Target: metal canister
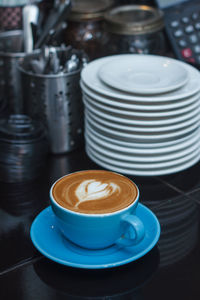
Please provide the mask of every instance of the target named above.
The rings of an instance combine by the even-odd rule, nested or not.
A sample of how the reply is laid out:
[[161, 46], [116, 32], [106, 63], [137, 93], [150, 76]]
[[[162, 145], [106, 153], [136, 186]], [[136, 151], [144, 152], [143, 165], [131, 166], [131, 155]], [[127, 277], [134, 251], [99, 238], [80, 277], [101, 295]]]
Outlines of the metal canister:
[[28, 181], [37, 178], [40, 174], [45, 162], [45, 158], [48, 152], [48, 145], [46, 136], [45, 131], [43, 126], [40, 122], [33, 120], [26, 115], [17, 114], [13, 114], [8, 117], [0, 119], [0, 181], [5, 182], [19, 182]]
[[[29, 68], [32, 60], [38, 58], [41, 54], [31, 54], [20, 60], [19, 67], [21, 78], [23, 97], [24, 112], [33, 118], [41, 121], [45, 126], [47, 133], [51, 152], [55, 154], [66, 153], [80, 147], [83, 140], [83, 107], [80, 84], [80, 73], [83, 66], [83, 58], [84, 54], [78, 50], [74, 50], [73, 52], [80, 56], [80, 64], [77, 68], [73, 70], [73, 65], [70, 66], [70, 72], [59, 71], [52, 74], [53, 73], [33, 73]], [[55, 48], [59, 60], [64, 59], [65, 63], [70, 62], [67, 58], [71, 52], [70, 48], [57, 47], [59, 48]]]
[[122, 5], [124, 6], [119, 6], [112, 9], [107, 12], [104, 17], [105, 19], [105, 30], [109, 36], [108, 48], [109, 46], [109, 54], [135, 53], [150, 54], [158, 54], [163, 55], [166, 51], [166, 45], [165, 40], [163, 15], [162, 11], [156, 8], [150, 6], [144, 5]]
[[0, 99], [6, 99], [7, 103], [10, 113], [22, 113], [22, 106], [21, 87], [18, 69], [18, 60], [26, 55], [24, 51], [23, 40], [23, 30], [11, 30], [9, 31], [1, 32], [0, 35]]

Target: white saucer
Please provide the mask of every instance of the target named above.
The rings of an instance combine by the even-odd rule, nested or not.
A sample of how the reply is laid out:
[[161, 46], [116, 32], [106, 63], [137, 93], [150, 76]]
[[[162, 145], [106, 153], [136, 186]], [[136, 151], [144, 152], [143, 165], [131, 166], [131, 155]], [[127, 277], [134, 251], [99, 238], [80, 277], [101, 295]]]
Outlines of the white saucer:
[[200, 130], [198, 129], [188, 135], [188, 134], [184, 135], [182, 138], [170, 140], [168, 141], [159, 141], [153, 142], [152, 140], [150, 144], [147, 140], [147, 142], [140, 141], [136, 142], [132, 142], [120, 139], [117, 139], [106, 135], [95, 130], [89, 123], [85, 119], [85, 131], [90, 133], [91, 135], [95, 136], [100, 140], [105, 141], [105, 143], [107, 143], [111, 144], [115, 147], [125, 147], [129, 149], [139, 149], [139, 151], [146, 151], [146, 149], [152, 149], [152, 151], [156, 151], [157, 148], [159, 150], [157, 151], [162, 151], [166, 152], [170, 147], [179, 147], [179, 145], [181, 145], [185, 142], [189, 141], [191, 139], [195, 139], [195, 137], [200, 137]]
[[193, 101], [182, 107], [177, 108], [173, 109], [163, 110], [162, 106], [158, 106], [156, 110], [142, 110], [142, 107], [139, 111], [130, 105], [129, 110], [124, 110], [123, 108], [117, 107], [113, 107], [109, 105], [96, 102], [95, 99], [89, 97], [84, 94], [82, 99], [86, 108], [88, 108], [95, 113], [102, 117], [109, 119], [113, 121], [117, 121], [120, 119], [123, 123], [134, 124], [139, 123], [137, 124], [145, 125], [145, 123], [149, 125], [153, 125], [157, 124], [159, 125], [178, 122], [192, 117], [193, 115], [197, 114], [196, 109], [200, 109], [200, 95]]
[[80, 83], [82, 90], [83, 94], [91, 98], [91, 100], [96, 102], [116, 108], [130, 109], [141, 110], [159, 110], [163, 109], [164, 110], [173, 109], [186, 106], [200, 98], [199, 92], [197, 92], [193, 95], [192, 95], [178, 99], [172, 99], [168, 101], [155, 101], [155, 98], [148, 97], [149, 102], [148, 100], [147, 102], [145, 97], [145, 99], [140, 98], [139, 101], [137, 99], [127, 100], [121, 97], [120, 98], [108, 97], [110, 96], [100, 94], [93, 91], [89, 88], [81, 81]]
[[200, 121], [200, 107], [194, 107], [196, 108], [189, 113], [177, 118], [173, 118], [170, 124], [171, 119], [168, 119], [168, 124], [162, 124], [162, 122], [151, 120], [143, 122], [143, 124], [139, 124], [133, 119], [126, 119], [118, 117], [118, 118], [109, 114], [105, 114], [100, 111], [96, 110], [91, 106], [87, 106], [87, 109], [85, 109], [85, 116], [95, 120], [97, 122], [109, 128], [118, 129], [125, 132], [159, 132], [163, 132], [177, 130], [191, 125]]
[[151, 169], [141, 169], [131, 168], [119, 167], [118, 164], [114, 165], [112, 164], [108, 161], [102, 160], [96, 157], [96, 156], [91, 150], [86, 147], [86, 150], [88, 157], [98, 165], [108, 170], [109, 170], [121, 173], [126, 175], [143, 176], [160, 176], [167, 175], [179, 172], [185, 170], [190, 167], [197, 163], [200, 159], [200, 154], [199, 154], [195, 156], [191, 159], [187, 160], [183, 163], [179, 164], [175, 164], [173, 165], [175, 166], [158, 169], [155, 168]]
[[115, 89], [123, 91], [127, 93], [146, 94], [158, 94], [171, 91], [181, 87], [181, 86], [185, 85], [188, 80], [188, 73], [186, 68], [179, 61], [165, 57], [150, 55], [144, 55], [134, 54], [128, 57], [125, 55], [118, 55], [118, 60], [112, 60], [112, 57], [105, 63], [99, 68], [98, 75], [101, 80], [106, 84], [110, 86]]
[[87, 99], [89, 102], [94, 104], [105, 109], [109, 109], [109, 108], [116, 111], [123, 110], [125, 114], [129, 115], [129, 110], [131, 115], [132, 111], [166, 111], [175, 109], [179, 109], [183, 107], [188, 106], [194, 102], [198, 102], [200, 98], [200, 94], [198, 93], [187, 98], [180, 99], [175, 101], [157, 102], [146, 102], [128, 101], [111, 98], [107, 96], [96, 94], [87, 88], [85, 87], [83, 83], [81, 83], [83, 98]]
[[[86, 87], [91, 90], [96, 94], [107, 96], [112, 98], [129, 101], [147, 102], [156, 103], [157, 101], [162, 102], [167, 102], [185, 98], [193, 95], [199, 91], [200, 89], [199, 83], [200, 77], [199, 71], [195, 68], [183, 62], [178, 62], [183, 65], [186, 70], [187, 70], [189, 78], [188, 82], [182, 87], [169, 93], [150, 96], [143, 96], [135, 95], [110, 88], [108, 85], [106, 85], [99, 79], [98, 74], [99, 68], [104, 64], [110, 61], [111, 57], [109, 56], [98, 59], [91, 62], [82, 70], [81, 75], [81, 80]], [[112, 57], [112, 61], [118, 61], [119, 57], [120, 56], [116, 55]], [[128, 54], [123, 57], [131, 58], [133, 54]]]
[[87, 129], [85, 132], [85, 137], [86, 143], [93, 143], [94, 147], [103, 153], [110, 155], [111, 153], [113, 158], [116, 156], [121, 159], [132, 160], [143, 161], [158, 161], [174, 159], [186, 155], [192, 151], [196, 149], [197, 146], [199, 146], [200, 138], [199, 134], [190, 139], [189, 139], [184, 142], [174, 146], [163, 148], [151, 148], [150, 144], [150, 147], [145, 149], [141, 148], [131, 148], [121, 146], [117, 146], [114, 144], [109, 143], [103, 140], [98, 138], [90, 133]]
[[195, 149], [189, 149], [188, 153], [185, 153], [183, 156], [179, 157], [174, 157], [173, 159], [173, 155], [169, 160], [160, 161], [151, 159], [149, 161], [140, 159], [138, 157], [125, 155], [122, 158], [122, 155], [118, 155], [118, 153], [110, 152], [98, 147], [93, 143], [90, 142], [92, 141], [87, 140], [86, 147], [88, 151], [92, 154], [98, 159], [114, 166], [124, 168], [130, 169], [147, 170], [153, 170], [170, 168], [181, 164], [191, 160], [200, 155], [200, 143], [199, 143], [193, 147]]
[[142, 133], [135, 132], [129, 133], [121, 131], [123, 130], [118, 130], [113, 128], [111, 129], [104, 125], [99, 123], [94, 119], [92, 119], [85, 111], [85, 117], [87, 121], [94, 130], [100, 133], [109, 137], [123, 140], [129, 142], [137, 142], [142, 141], [147, 142], [147, 141], [151, 142], [162, 141], [162, 142], [172, 140], [174, 139], [183, 137], [185, 135], [190, 134], [198, 128], [200, 124], [200, 121], [185, 127], [183, 127], [180, 129], [167, 132], [150, 134], [146, 132]]

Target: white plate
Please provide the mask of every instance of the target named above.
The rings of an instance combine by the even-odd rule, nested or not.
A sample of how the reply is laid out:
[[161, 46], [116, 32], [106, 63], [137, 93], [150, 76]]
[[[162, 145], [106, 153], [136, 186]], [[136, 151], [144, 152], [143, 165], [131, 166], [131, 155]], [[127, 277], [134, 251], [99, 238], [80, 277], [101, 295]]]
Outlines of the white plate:
[[154, 111], [161, 110], [163, 111], [171, 109], [176, 109], [182, 107], [187, 106], [194, 102], [199, 100], [200, 96], [199, 92], [195, 94], [186, 98], [176, 99], [178, 100], [173, 101], [171, 100], [163, 102], [156, 102], [152, 100], [152, 102], [139, 101], [139, 102], [134, 100], [132, 101], [127, 101], [123, 99], [112, 98], [112, 97], [101, 95], [94, 92], [90, 89], [86, 87], [84, 83], [81, 81], [80, 83], [82, 90], [83, 95], [91, 99], [95, 103], [116, 109], [123, 109], [127, 114], [131, 108], [131, 110], [145, 110], [149, 111], [156, 110]]
[[100, 166], [106, 169], [120, 173], [128, 175], [143, 176], [158, 176], [167, 175], [179, 172], [185, 170], [198, 162], [200, 158], [200, 153], [199, 153], [191, 159], [187, 160], [186, 159], [184, 163], [178, 164], [174, 164], [174, 166], [170, 168], [171, 167], [169, 167], [158, 169], [153, 168], [152, 170], [143, 169], [145, 170], [123, 168], [113, 165], [112, 164], [100, 159], [95, 156], [91, 150], [86, 147], [86, 152], [90, 159]]
[[[164, 94], [149, 96], [140, 96], [130, 94], [115, 90], [104, 84], [99, 79], [97, 74], [100, 67], [105, 63], [110, 61], [110, 56], [97, 59], [91, 62], [82, 70], [81, 74], [81, 78], [84, 84], [89, 88], [96, 93], [100, 93], [100, 94], [118, 99], [121, 99], [133, 101], [144, 102], [144, 101], [149, 102], [156, 103], [157, 101], [162, 102], [186, 98], [197, 93], [200, 89], [199, 81], [200, 79], [200, 74], [198, 70], [190, 65], [183, 62], [179, 62], [185, 67], [188, 72], [189, 79], [187, 83], [182, 87], [177, 90]], [[119, 59], [118, 55], [114, 55], [116, 56], [112, 56], [112, 60], [117, 60]], [[127, 54], [126, 56], [131, 58], [132, 54]]]
[[131, 142], [138, 141], [146, 141], [144, 142], [150, 141], [148, 142], [157, 141], [165, 141], [172, 140], [176, 138], [180, 138], [186, 134], [190, 134], [198, 128], [200, 124], [199, 125], [200, 122], [191, 125], [181, 129], [170, 132], [160, 134], [156, 133], [150, 133], [152, 134], [146, 133], [138, 133], [136, 132], [132, 133], [128, 133], [118, 130], [107, 128], [107, 127], [100, 124], [92, 119], [87, 115], [85, 116], [90, 125], [98, 132], [110, 137], [127, 141], [133, 141]]
[[104, 149], [104, 148], [114, 152], [123, 154], [128, 155], [145, 156], [149, 157], [150, 156], [155, 158], [155, 160], [159, 160], [163, 157], [165, 157], [169, 155], [174, 155], [174, 154], [179, 152], [180, 153], [187, 149], [192, 147], [197, 144], [200, 140], [200, 131], [197, 132], [196, 135], [192, 136], [188, 139], [177, 144], [164, 147], [165, 148], [156, 147], [158, 148], [152, 148], [147, 146], [146, 148], [134, 147], [127, 147], [122, 145], [118, 145], [111, 143], [108, 141], [101, 138], [99, 138], [98, 134], [97, 134], [93, 132], [93, 134], [86, 126], [85, 131], [85, 135], [86, 139], [89, 139]]
[[86, 141], [86, 147], [92, 151], [96, 156], [98, 158], [114, 165], [121, 167], [129, 168], [142, 169], [151, 169], [156, 168], [154, 169], [160, 168], [171, 167], [175, 164], [177, 164], [184, 163], [186, 159], [187, 160], [198, 154], [200, 152], [199, 145], [200, 147], [200, 142], [199, 142], [193, 147], [188, 149], [183, 155], [179, 156], [173, 155], [175, 156], [169, 156], [169, 157], [168, 161], [167, 159], [159, 160], [147, 159], [147, 157], [142, 160], [140, 157], [119, 155], [119, 154], [112, 151], [110, 151], [106, 150], [101, 147], [99, 147], [88, 139]]
[[149, 143], [149, 141], [145, 142], [141, 141], [134, 141], [129, 142], [124, 140], [114, 138], [107, 136], [104, 134], [97, 131], [85, 120], [85, 130], [88, 134], [88, 132], [92, 135], [96, 136], [99, 140], [105, 141], [105, 143], [113, 144], [114, 147], [119, 147], [119, 146], [128, 148], [129, 149], [139, 149], [139, 151], [145, 151], [149, 149], [155, 152], [157, 148], [159, 152], [160, 151], [164, 152], [166, 151], [172, 147], [178, 147], [183, 143], [195, 138], [196, 136], [200, 136], [200, 130], [199, 128], [191, 133], [192, 134], [187, 134], [183, 135], [183, 137], [176, 139], [165, 141], [158, 141]]
[[195, 149], [196, 150], [192, 152], [183, 157], [177, 159], [161, 162], [134, 162], [122, 160], [120, 158], [116, 158], [109, 156], [111, 155], [106, 155], [100, 151], [99, 151], [95, 148], [90, 145], [92, 144], [87, 143], [85, 147], [99, 159], [116, 166], [129, 169], [140, 169], [144, 170], [160, 169], [169, 167], [173, 167], [174, 165], [183, 163], [191, 159], [199, 154], [200, 154], [200, 150], [199, 147]]
[[126, 92], [134, 93], [139, 94], [157, 94], [171, 91], [181, 87], [188, 81], [188, 73], [186, 68], [179, 61], [165, 57], [153, 55], [148, 55], [134, 54], [128, 57], [125, 55], [119, 55], [117, 61], [111, 58], [99, 68], [98, 75], [101, 80], [113, 88]]
[[85, 138], [87, 146], [93, 149], [99, 153], [99, 154], [112, 160], [121, 161], [125, 164], [125, 162], [129, 164], [132, 163], [136, 164], [140, 163], [144, 166], [144, 163], [153, 163], [153, 165], [158, 163], [165, 162], [173, 161], [188, 156], [199, 148], [200, 144], [199, 140], [196, 144], [191, 145], [184, 149], [179, 150], [169, 154], [160, 155], [159, 153], [149, 155], [140, 153], [135, 154], [131, 153], [127, 153], [119, 152], [117, 148], [115, 149], [110, 149], [93, 140], [93, 139], [88, 136], [90, 135], [85, 134]]
[[168, 125], [185, 121], [195, 116], [199, 113], [200, 107], [199, 100], [190, 105], [179, 110], [174, 111], [162, 112], [158, 113], [144, 112], [129, 111], [129, 115], [125, 114], [123, 110], [115, 112], [117, 111], [112, 108], [104, 108], [103, 106], [96, 104], [93, 100], [93, 102], [89, 99], [83, 96], [83, 101], [86, 109], [90, 110], [93, 113], [100, 117], [113, 122], [127, 124], [127, 125], [154, 126], [161, 126]]
[[121, 119], [117, 119], [115, 123], [114, 121], [103, 117], [102, 116], [102, 115], [95, 112], [88, 107], [88, 109], [85, 109], [85, 117], [89, 116], [90, 119], [102, 125], [115, 130], [115, 129], [126, 133], [135, 133], [133, 132], [140, 133], [147, 133], [145, 134], [152, 133], [157, 133], [161, 134], [167, 132], [176, 131], [180, 129], [185, 128], [195, 123], [200, 123], [200, 109], [198, 106], [198, 110], [194, 110], [191, 114], [188, 114], [188, 118], [182, 122], [176, 123], [171, 125], [160, 126], [158, 123], [157, 126], [151, 126], [151, 122], [145, 126], [136, 126], [132, 124], [126, 123], [124, 126], [123, 120], [121, 123]]

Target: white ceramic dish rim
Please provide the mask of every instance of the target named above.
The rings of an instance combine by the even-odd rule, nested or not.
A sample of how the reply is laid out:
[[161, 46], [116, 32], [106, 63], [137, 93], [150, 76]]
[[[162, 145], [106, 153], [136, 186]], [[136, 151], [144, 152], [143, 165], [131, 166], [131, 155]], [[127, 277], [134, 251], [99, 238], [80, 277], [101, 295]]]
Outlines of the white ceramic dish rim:
[[105, 157], [106, 157], [112, 161], [116, 160], [117, 161], [123, 161], [123, 163], [128, 163], [133, 164], [134, 167], [138, 164], [142, 163], [140, 164], [144, 165], [146, 163], [150, 164], [151, 162], [153, 167], [154, 163], [156, 165], [159, 163], [167, 163], [168, 161], [172, 161], [176, 160], [177, 161], [182, 158], [188, 157], [189, 155], [194, 153], [200, 145], [200, 144], [199, 140], [195, 145], [190, 145], [188, 148], [184, 149], [172, 154], [159, 156], [158, 154], [155, 158], [155, 156], [144, 156], [142, 157], [138, 155], [134, 154], [120, 154], [109, 150], [104, 147], [99, 146], [88, 137], [86, 135], [86, 145], [92, 148], [92, 149]]
[[[100, 66], [105, 63], [111, 59], [119, 60], [119, 55], [115, 55], [113, 56], [109, 56], [97, 59], [89, 63], [81, 72], [81, 79], [86, 86], [96, 93], [97, 93], [114, 98], [122, 99], [126, 100], [151, 101], [159, 101], [159, 102], [179, 99], [188, 97], [194, 94], [200, 90], [199, 81], [200, 75], [197, 69], [183, 62], [179, 61], [179, 63], [184, 65], [189, 74], [189, 80], [187, 84], [183, 88], [161, 95], [154, 95], [153, 97], [143, 96], [134, 95], [126, 94], [122, 92], [113, 90], [104, 85], [101, 86], [101, 82], [98, 79], [97, 73]], [[124, 55], [131, 56], [135, 54], [121, 54]], [[136, 55], [141, 55], [140, 53]], [[89, 75], [89, 80], [87, 79]], [[174, 58], [169, 58], [172, 59]]]
[[195, 136], [200, 134], [200, 129], [198, 129], [194, 131], [190, 134], [189, 135], [187, 134], [182, 137], [178, 139], [167, 141], [161, 141], [163, 142], [157, 141], [153, 143], [145, 142], [138, 141], [140, 142], [130, 142], [122, 140], [112, 138], [104, 135], [98, 132], [90, 126], [86, 119], [85, 121], [85, 131], [89, 131], [92, 135], [96, 135], [99, 139], [105, 140], [107, 142], [117, 146], [122, 146], [130, 148], [145, 149], [164, 149], [164, 150], [168, 147], [174, 147], [194, 137]]
[[[200, 93], [198, 92], [197, 92], [193, 95], [188, 97], [179, 99], [175, 101], [157, 102], [157, 104], [152, 104], [155, 103], [154, 101], [150, 102], [146, 102], [128, 101], [128, 103], [123, 99], [114, 99], [107, 96], [102, 95], [102, 96], [93, 92], [92, 90], [85, 86], [83, 82], [80, 82], [80, 87], [81, 85], [83, 95], [85, 95], [91, 99], [91, 101], [94, 101], [108, 107], [110, 106], [116, 109], [119, 109], [144, 110], [150, 111], [155, 110], [165, 110], [174, 109], [186, 106], [192, 103], [200, 98]], [[129, 113], [129, 111], [126, 112]]]
[[122, 146], [111, 143], [108, 142], [99, 138], [93, 134], [87, 129], [86, 128], [85, 133], [86, 138], [88, 137], [96, 143], [103, 147], [104, 148], [108, 148], [109, 150], [113, 150], [119, 152], [126, 153], [129, 155], [137, 155], [142, 156], [146, 155], [161, 156], [165, 156], [171, 154], [173, 155], [176, 152], [181, 151], [184, 149], [193, 145], [200, 140], [200, 130], [194, 135], [184, 141], [183, 141], [178, 144], [173, 145], [164, 147], [165, 148], [156, 147], [158, 148], [147, 148], [149, 147], [143, 148], [134, 148]]
[[130, 132], [160, 132], [176, 130], [181, 128], [186, 127], [196, 122], [200, 121], [200, 107], [197, 108], [199, 109], [194, 111], [190, 114], [189, 114], [187, 119], [181, 122], [170, 125], [168, 124], [164, 126], [160, 126], [156, 123], [156, 127], [153, 123], [154, 127], [149, 121], [149, 125], [146, 125], [146, 127], [135, 126], [135, 124], [132, 124], [120, 122], [121, 120], [117, 123], [103, 117], [103, 118], [95, 112], [93, 111], [89, 112], [91, 111], [87, 109], [85, 111], [86, 118], [88, 116], [92, 119], [93, 119], [100, 124], [104, 126], [110, 127], [110, 128], [122, 130]]
[[[110, 113], [104, 112], [103, 112], [97, 108], [97, 109], [92, 105], [88, 103], [87, 104], [85, 99], [83, 99], [83, 102], [85, 106], [85, 111], [90, 111], [98, 117], [105, 119], [105, 120], [113, 122], [117, 124], [132, 126], [132, 125], [145, 126], [165, 126], [173, 124], [180, 123], [194, 117], [199, 114], [200, 108], [200, 103], [194, 103], [196, 104], [190, 106], [188, 110], [179, 114], [172, 115], [172, 117], [168, 116], [169, 115], [164, 116], [164, 119], [159, 119], [163, 117], [158, 115], [156, 116], [150, 116], [152, 115], [146, 116], [132, 116], [132, 118], [126, 118], [128, 117], [122, 115], [120, 116], [115, 116]], [[143, 121], [142, 118], [147, 118]]]
[[148, 163], [146, 162], [143, 164], [139, 162], [140, 163], [133, 163], [117, 159], [115, 160], [107, 156], [106, 157], [97, 151], [93, 148], [92, 148], [87, 145], [86, 144], [86, 148], [96, 156], [96, 158], [106, 162], [107, 163], [116, 166], [129, 169], [135, 169], [150, 170], [155, 169], [153, 170], [159, 169], [166, 168], [175, 166], [173, 165], [181, 164], [192, 159], [200, 154], [199, 152], [200, 152], [199, 148], [196, 149], [196, 151], [194, 151], [188, 155], [180, 158], [179, 159], [171, 160], [166, 162], [162, 162]]
[[100, 161], [94, 157], [91, 153], [90, 154], [88, 150], [86, 147], [86, 152], [87, 154], [90, 158], [92, 160], [98, 165], [99, 165], [104, 168], [110, 170], [124, 174], [130, 175], [141, 176], [160, 176], [167, 175], [179, 172], [184, 170], [192, 166], [198, 162], [200, 158], [200, 154], [195, 157], [195, 158], [188, 161], [183, 164], [175, 164], [172, 168], [166, 167], [168, 168], [163, 168], [159, 170], [154, 170], [156, 169], [151, 170], [147, 170], [129, 169], [120, 168], [104, 162]]
[[[187, 82], [189, 77], [188, 72], [184, 65], [180, 64], [178, 60], [172, 60], [167, 57], [152, 55], [134, 55], [127, 57], [123, 55], [120, 55], [117, 63], [112, 59], [101, 65], [98, 70], [97, 74], [100, 80], [102, 80], [104, 84], [108, 85], [112, 88], [118, 90], [124, 91], [124, 92], [140, 94], [142, 95], [159, 94], [172, 91], [181, 87]], [[144, 81], [140, 79], [145, 78], [147, 75], [149, 79]], [[131, 78], [132, 76], [136, 76], [136, 78]], [[151, 84], [149, 84], [149, 80], [151, 80]], [[137, 82], [135, 82], [139, 79], [138, 85]]]
[[106, 127], [104, 127], [93, 120], [91, 121], [87, 115], [86, 117], [87, 121], [89, 121], [89, 123], [92, 123], [92, 126], [99, 130], [105, 133], [106, 134], [115, 136], [117, 138], [129, 139], [133, 141], [134, 140], [144, 140], [148, 141], [157, 140], [165, 140], [171, 138], [176, 138], [185, 134], [189, 133], [194, 130], [197, 129], [200, 124], [193, 124], [181, 130], [174, 131], [170, 133], [166, 133], [153, 135], [145, 134], [141, 135], [141, 132], [140, 134], [134, 133], [129, 134], [127, 133], [116, 131], [118, 130], [109, 129]]

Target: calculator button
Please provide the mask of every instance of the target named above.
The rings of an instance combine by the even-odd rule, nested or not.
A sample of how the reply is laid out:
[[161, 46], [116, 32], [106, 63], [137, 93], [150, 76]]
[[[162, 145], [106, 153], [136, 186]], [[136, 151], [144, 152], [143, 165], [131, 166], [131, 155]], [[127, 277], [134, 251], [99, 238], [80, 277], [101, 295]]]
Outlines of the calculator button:
[[178, 42], [179, 46], [182, 47], [186, 47], [187, 45], [187, 44], [186, 40], [182, 39], [181, 38]]
[[197, 20], [199, 16], [200, 15], [196, 12], [192, 13], [192, 18], [193, 20]]
[[179, 26], [179, 22], [175, 20], [173, 21], [171, 21], [170, 26], [173, 28], [175, 28]]
[[199, 22], [195, 24], [195, 28], [196, 30], [200, 30], [200, 22]]
[[185, 32], [188, 33], [192, 33], [194, 31], [194, 27], [191, 25], [189, 25], [185, 27]]
[[181, 52], [182, 56], [185, 58], [193, 57], [192, 56], [192, 50], [189, 48], [184, 48]]
[[178, 38], [179, 37], [183, 36], [183, 31], [181, 29], [177, 29], [179, 30], [174, 31], [174, 36]]
[[189, 23], [190, 19], [188, 17], [184, 17], [182, 18], [181, 19], [182, 23], [187, 24]]
[[196, 53], [200, 53], [200, 45], [195, 45], [194, 48], [194, 52]]
[[189, 37], [188, 37], [190, 42], [193, 44], [197, 43], [198, 41], [198, 36], [195, 34], [191, 34], [193, 35], [189, 35]]

